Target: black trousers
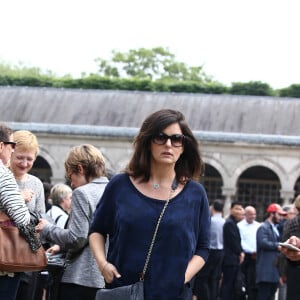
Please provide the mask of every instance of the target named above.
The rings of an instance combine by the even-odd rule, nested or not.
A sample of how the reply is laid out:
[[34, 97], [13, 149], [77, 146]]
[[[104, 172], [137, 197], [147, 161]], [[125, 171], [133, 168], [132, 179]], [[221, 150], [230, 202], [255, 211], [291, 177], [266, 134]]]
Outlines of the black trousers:
[[60, 288], [60, 292], [59, 299], [62, 300], [94, 300], [98, 289], [69, 283], [61, 283]]
[[217, 300], [219, 289], [219, 284], [222, 271], [223, 255], [223, 250], [215, 250], [211, 249], [210, 253], [206, 263], [202, 269], [197, 273], [194, 284], [193, 290], [193, 294], [197, 296], [198, 300]]
[[259, 282], [257, 285], [258, 290], [257, 291], [257, 300], [274, 300], [275, 298], [275, 294], [278, 287], [278, 283], [266, 282]]
[[299, 282], [300, 276], [300, 266], [292, 265], [288, 263], [287, 268], [287, 295], [286, 300], [294, 300], [299, 298], [300, 296], [300, 280]]
[[235, 283], [237, 276], [239, 268], [238, 264], [237, 266], [223, 266], [223, 276], [221, 290], [221, 299], [224, 300], [232, 300], [234, 296], [233, 296], [235, 291], [234, 286], [235, 288]]
[[247, 300], [255, 300], [257, 291], [256, 286], [256, 259], [253, 258], [251, 254], [246, 254], [245, 257], [244, 261], [241, 267], [241, 269], [245, 276], [246, 286], [246, 291], [248, 296]]

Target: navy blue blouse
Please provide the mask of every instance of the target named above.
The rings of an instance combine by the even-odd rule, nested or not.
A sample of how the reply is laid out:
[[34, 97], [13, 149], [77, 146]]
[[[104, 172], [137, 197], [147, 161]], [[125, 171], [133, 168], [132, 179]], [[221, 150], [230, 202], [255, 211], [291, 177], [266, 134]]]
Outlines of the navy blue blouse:
[[[145, 277], [145, 300], [173, 300], [177, 299], [184, 285], [185, 273], [188, 264], [193, 255], [200, 255], [205, 261], [208, 257], [210, 220], [208, 202], [205, 190], [202, 185], [194, 181], [189, 181], [178, 195], [171, 199], [161, 222]], [[112, 288], [137, 282], [142, 271], [153, 234], [158, 218], [166, 201], [149, 198], [138, 191], [132, 183], [127, 174], [120, 174], [113, 177], [107, 186], [95, 212], [91, 227], [90, 232], [97, 232], [105, 236], [109, 235], [109, 246], [107, 260], [115, 265], [121, 275], [120, 279], [115, 279], [111, 284], [107, 284], [107, 288]]]

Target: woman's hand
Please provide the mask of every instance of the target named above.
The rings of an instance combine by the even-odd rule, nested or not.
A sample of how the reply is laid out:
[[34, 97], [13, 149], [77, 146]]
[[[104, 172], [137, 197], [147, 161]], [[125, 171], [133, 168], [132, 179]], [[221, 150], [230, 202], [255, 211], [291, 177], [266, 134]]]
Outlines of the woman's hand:
[[[299, 261], [300, 259], [300, 251], [291, 250], [287, 248], [280, 246], [279, 247], [279, 251], [285, 255], [289, 260], [294, 261]], [[300, 248], [300, 240], [298, 237], [294, 236], [290, 237], [285, 243], [288, 243], [293, 245], [299, 248]]]
[[59, 245], [56, 244], [47, 249], [46, 253], [51, 253], [49, 254], [54, 255], [60, 252], [61, 250]]
[[105, 280], [105, 282], [110, 283], [112, 282], [115, 277], [118, 278], [122, 277], [121, 276], [118, 271], [114, 265], [108, 262], [106, 262], [100, 270]]
[[49, 222], [48, 220], [44, 219], [39, 219], [39, 222], [37, 226], [36, 225], [36, 230], [39, 234], [43, 229]]
[[34, 194], [33, 190], [29, 189], [25, 188], [27, 189], [24, 189], [20, 191], [21, 195], [25, 202], [26, 203], [30, 202]]
[[199, 272], [202, 267], [204, 266], [205, 262], [203, 258], [197, 255], [194, 255], [190, 261], [187, 267], [185, 274], [185, 278], [184, 282], [185, 284], [190, 282], [195, 275]]

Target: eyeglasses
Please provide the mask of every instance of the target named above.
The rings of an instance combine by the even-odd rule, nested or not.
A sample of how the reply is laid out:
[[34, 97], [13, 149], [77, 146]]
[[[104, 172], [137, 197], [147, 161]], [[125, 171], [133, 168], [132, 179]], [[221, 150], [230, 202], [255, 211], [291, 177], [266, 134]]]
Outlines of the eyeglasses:
[[2, 142], [6, 145], [8, 145], [8, 144], [12, 146], [13, 149], [15, 149], [16, 143], [14, 142], [8, 141], [4, 141]]
[[172, 146], [177, 147], [182, 147], [184, 143], [185, 136], [181, 134], [175, 134], [170, 136], [162, 132], [152, 138], [153, 143], [160, 145], [162, 145], [166, 144], [167, 140], [170, 139]]

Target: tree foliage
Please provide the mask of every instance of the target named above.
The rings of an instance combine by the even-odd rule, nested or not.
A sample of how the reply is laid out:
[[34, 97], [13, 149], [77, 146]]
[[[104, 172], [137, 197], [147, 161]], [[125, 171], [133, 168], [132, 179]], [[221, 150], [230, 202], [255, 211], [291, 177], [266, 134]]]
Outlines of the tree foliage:
[[259, 81], [249, 81], [251, 82], [245, 83], [238, 82], [232, 83], [230, 90], [229, 88], [229, 93], [235, 95], [246, 95], [267, 96], [274, 96], [274, 94], [275, 94], [273, 90], [267, 83], [263, 83]]
[[191, 67], [187, 66], [185, 63], [176, 61], [175, 56], [169, 50], [162, 47], [156, 47], [158, 48], [147, 49], [143, 48], [130, 50], [127, 52], [112, 51], [112, 56], [110, 60], [106, 60], [101, 58], [96, 59], [99, 69], [98, 74], [106, 77], [115, 78], [134, 78], [156, 80], [168, 80], [187, 81], [210, 82], [213, 80], [203, 71], [203, 66]]
[[148, 49], [142, 48], [124, 53], [112, 51], [112, 59], [109, 61], [98, 58], [96, 61], [99, 63], [99, 73], [95, 74], [88, 74], [82, 73], [80, 78], [73, 79], [71, 75], [67, 74], [62, 77], [57, 77], [51, 70], [44, 71], [36, 67], [29, 67], [20, 62], [18, 65], [11, 65], [0, 60], [0, 85], [17, 86], [47, 87], [70, 88], [95, 89], [124, 90], [163, 92], [189, 93], [224, 94], [243, 95], [270, 96], [291, 97], [300, 98], [300, 84], [293, 84], [289, 87], [277, 90], [272, 89], [268, 84], [258, 81], [253, 81], [245, 83], [239, 82], [232, 83], [229, 87], [215, 81], [204, 72], [202, 66], [194, 67], [188, 67], [185, 63], [176, 61], [175, 56], [167, 49], [158, 46], [158, 48]]
[[279, 96], [282, 97], [289, 97], [300, 98], [300, 84], [293, 84], [288, 87], [280, 90], [279, 91]]
[[25, 65], [21, 62], [19, 64], [15, 65], [11, 65], [5, 62], [1, 61], [0, 62], [0, 73], [2, 76], [19, 77], [41, 77], [45, 76], [50, 77], [55, 77], [54, 73], [52, 71], [48, 70], [44, 72], [40, 68], [36, 67], [29, 67]]

